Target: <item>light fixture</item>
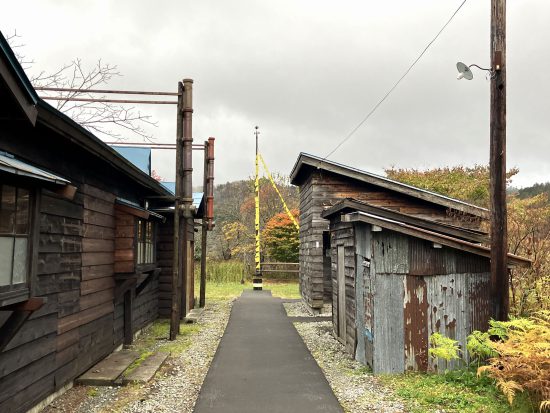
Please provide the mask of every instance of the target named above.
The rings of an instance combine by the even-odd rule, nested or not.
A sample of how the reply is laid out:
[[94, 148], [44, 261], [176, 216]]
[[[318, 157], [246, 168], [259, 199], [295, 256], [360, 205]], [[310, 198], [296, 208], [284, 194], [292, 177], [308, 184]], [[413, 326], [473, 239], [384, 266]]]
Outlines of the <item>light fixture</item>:
[[459, 61], [456, 65], [457, 69], [459, 73], [457, 76], [458, 81], [459, 80], [464, 78], [468, 80], [472, 80], [473, 78], [473, 72], [469, 69], [473, 66], [476, 67], [481, 70], [488, 71], [490, 75], [489, 74], [490, 78], [494, 78], [495, 72], [491, 69], [483, 68], [475, 64], [467, 65]]

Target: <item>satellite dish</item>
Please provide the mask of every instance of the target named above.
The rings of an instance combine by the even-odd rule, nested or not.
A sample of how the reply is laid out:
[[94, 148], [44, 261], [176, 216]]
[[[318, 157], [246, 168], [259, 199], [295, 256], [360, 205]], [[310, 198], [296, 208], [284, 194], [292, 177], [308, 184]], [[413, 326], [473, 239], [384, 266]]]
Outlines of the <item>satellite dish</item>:
[[464, 78], [468, 80], [472, 80], [473, 78], [473, 74], [469, 67], [465, 64], [459, 61], [456, 65], [459, 73], [457, 77], [458, 80]]

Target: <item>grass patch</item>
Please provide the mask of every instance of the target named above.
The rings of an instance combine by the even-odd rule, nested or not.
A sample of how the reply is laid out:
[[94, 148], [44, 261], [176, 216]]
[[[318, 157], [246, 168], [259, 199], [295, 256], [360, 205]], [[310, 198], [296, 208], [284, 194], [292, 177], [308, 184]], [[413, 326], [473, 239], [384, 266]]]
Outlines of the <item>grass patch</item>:
[[146, 350], [146, 351], [141, 352], [140, 356], [130, 364], [123, 374], [126, 376], [130, 374], [130, 373], [138, 367], [148, 358], [152, 355], [153, 355], [153, 352], [151, 351]]
[[98, 394], [99, 393], [97, 388], [96, 387], [92, 387], [87, 390], [87, 395], [90, 397], [96, 397]]
[[384, 375], [378, 376], [382, 382], [394, 389], [395, 393], [407, 403], [411, 413], [424, 413], [435, 412], [443, 409], [447, 412], [474, 413], [505, 413], [509, 412], [522, 413], [530, 413], [534, 411], [533, 407], [526, 397], [519, 397], [512, 408], [495, 386], [493, 381], [486, 377], [478, 378], [474, 370], [456, 370], [441, 374], [409, 373], [401, 375]]
[[180, 334], [175, 341], [169, 341], [161, 346], [158, 351], [170, 353], [173, 355], [177, 355], [183, 353], [191, 344], [190, 336], [194, 335], [200, 331], [200, 326], [196, 324], [188, 324], [180, 323]]
[[[252, 289], [252, 283], [248, 282], [242, 284], [239, 282], [227, 282], [221, 283], [211, 282], [207, 282], [206, 287], [206, 301], [219, 301], [230, 300], [240, 296], [245, 289]], [[271, 290], [273, 296], [284, 298], [293, 299], [300, 298], [299, 285], [297, 282], [264, 280], [263, 287], [266, 290]], [[199, 289], [199, 284], [196, 282], [195, 289], [197, 295], [198, 295]]]

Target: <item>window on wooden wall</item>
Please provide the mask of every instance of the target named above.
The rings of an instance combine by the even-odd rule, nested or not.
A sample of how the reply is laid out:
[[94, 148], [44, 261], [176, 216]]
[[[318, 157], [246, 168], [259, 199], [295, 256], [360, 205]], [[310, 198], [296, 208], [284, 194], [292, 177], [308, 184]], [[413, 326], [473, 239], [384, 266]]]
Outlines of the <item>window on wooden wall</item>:
[[13, 185], [0, 184], [0, 296], [5, 294], [27, 289], [28, 285], [30, 269], [31, 233], [31, 207], [32, 203], [31, 190]]
[[154, 263], [155, 259], [154, 242], [154, 223], [149, 221], [142, 220], [138, 220], [137, 243], [137, 264], [149, 264]]

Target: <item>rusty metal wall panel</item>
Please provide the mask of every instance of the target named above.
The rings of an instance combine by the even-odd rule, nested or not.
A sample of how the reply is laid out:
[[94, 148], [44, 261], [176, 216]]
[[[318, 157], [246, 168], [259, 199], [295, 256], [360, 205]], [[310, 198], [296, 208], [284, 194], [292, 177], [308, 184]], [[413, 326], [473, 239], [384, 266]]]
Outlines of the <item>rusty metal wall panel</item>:
[[438, 275], [456, 273], [456, 259], [455, 250], [447, 248], [434, 248], [433, 243], [425, 240], [409, 237], [409, 263], [410, 269], [409, 274], [414, 275]]
[[428, 339], [428, 310], [427, 287], [424, 277], [410, 275], [405, 277], [404, 316], [404, 336], [405, 370], [422, 371], [428, 371], [428, 350], [429, 346]]
[[[471, 332], [470, 315], [470, 310], [466, 304], [469, 288], [469, 278], [476, 276], [472, 274], [450, 274], [430, 277], [425, 277], [427, 285], [429, 312], [429, 335], [438, 332], [447, 337], [457, 340], [465, 358], [468, 357], [466, 350], [466, 336]], [[441, 371], [454, 368], [459, 367], [461, 361], [452, 361], [448, 363], [442, 360], [437, 361], [432, 359], [430, 362], [430, 369]]]
[[[404, 290], [404, 276], [399, 274], [395, 275], [384, 275], [376, 274], [374, 298], [375, 305], [374, 312], [374, 346], [373, 369], [374, 373], [402, 373], [404, 370], [404, 324], [403, 310]], [[378, 255], [375, 255], [375, 259], [378, 259]]]
[[409, 272], [409, 266], [408, 262], [409, 252], [409, 237], [401, 234], [385, 230], [378, 232], [373, 232], [373, 253], [376, 258], [375, 263], [376, 275], [385, 274], [405, 274]]

